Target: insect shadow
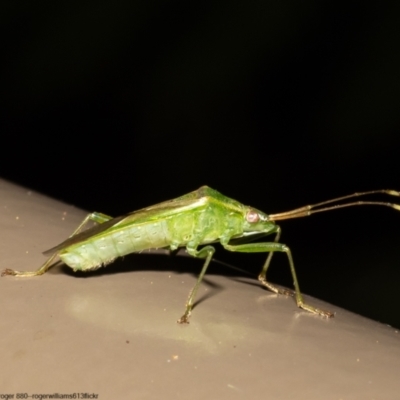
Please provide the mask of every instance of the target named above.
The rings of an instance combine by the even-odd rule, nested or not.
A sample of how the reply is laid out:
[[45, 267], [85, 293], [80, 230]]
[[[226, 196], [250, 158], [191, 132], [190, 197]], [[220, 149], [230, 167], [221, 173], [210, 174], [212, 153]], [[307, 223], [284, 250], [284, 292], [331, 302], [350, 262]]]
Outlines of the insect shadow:
[[[74, 271], [59, 260], [56, 267], [48, 272], [57, 274], [61, 273], [79, 279], [89, 278], [139, 271], [167, 271], [178, 274], [188, 273], [196, 278], [202, 266], [203, 260], [194, 258], [181, 249], [177, 252], [171, 252], [163, 249], [156, 251], [145, 251], [141, 253], [133, 253], [116, 260], [105, 268], [101, 268], [91, 271]], [[207, 277], [211, 275], [220, 275], [232, 279], [245, 276], [253, 276], [246, 271], [215, 259], [213, 259], [210, 265], [209, 273], [203, 281], [211, 290], [200, 297], [193, 305], [194, 307], [206, 300], [216, 295], [226, 288], [222, 285], [214, 282]]]

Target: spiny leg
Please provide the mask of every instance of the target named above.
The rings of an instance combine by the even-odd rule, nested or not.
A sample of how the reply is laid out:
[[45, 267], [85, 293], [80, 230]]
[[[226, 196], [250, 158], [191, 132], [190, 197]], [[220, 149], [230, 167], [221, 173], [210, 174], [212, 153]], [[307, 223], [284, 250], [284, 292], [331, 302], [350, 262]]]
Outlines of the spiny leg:
[[[10, 269], [6, 269], [1, 272], [1, 276], [11, 275], [15, 276], [28, 277], [41, 275], [43, 274], [54, 265], [53, 260], [57, 257], [58, 253], [56, 252], [50, 256], [50, 257], [38, 270], [34, 271], [18, 271]], [[87, 224], [90, 221], [100, 224], [109, 220], [113, 218], [101, 213], [94, 212], [87, 215], [85, 218], [73, 233], [70, 237], [74, 236], [81, 232], [82, 230]]]
[[186, 308], [184, 313], [181, 318], [176, 322], [181, 323], [189, 323], [188, 319], [190, 317], [196, 295], [202, 280], [204, 276], [210, 262], [215, 251], [214, 247], [209, 245], [204, 247], [200, 250], [193, 249], [187, 248], [188, 253], [193, 256], [199, 258], [206, 258], [203, 266], [195, 285], [191, 291], [190, 291], [188, 299], [186, 303]]
[[[287, 255], [295, 289], [294, 295], [297, 306], [312, 313], [314, 313], [326, 317], [332, 317], [334, 314], [328, 311], [325, 311], [311, 306], [305, 303], [301, 294], [290, 249], [286, 245], [276, 242], [279, 238], [279, 230], [274, 242], [258, 243], [238, 245], [232, 245], [222, 244], [228, 251], [249, 252], [283, 252]], [[272, 257], [270, 253], [259, 276], [259, 279], [264, 286], [276, 293], [281, 294], [292, 294], [289, 292], [280, 290], [266, 281], [266, 273]]]

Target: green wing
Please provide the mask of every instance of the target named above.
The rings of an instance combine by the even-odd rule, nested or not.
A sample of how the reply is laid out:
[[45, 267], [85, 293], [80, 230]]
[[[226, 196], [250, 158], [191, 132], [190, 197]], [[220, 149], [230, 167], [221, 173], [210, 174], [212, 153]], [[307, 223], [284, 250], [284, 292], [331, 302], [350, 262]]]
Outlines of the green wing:
[[98, 235], [105, 235], [119, 229], [133, 225], [138, 225], [161, 219], [185, 212], [189, 212], [195, 209], [202, 207], [207, 201], [207, 197], [193, 198], [180, 198], [167, 201], [145, 208], [130, 213], [110, 220], [79, 233], [67, 239], [58, 245], [42, 253], [45, 255], [49, 255], [60, 252], [60, 251], [73, 245], [87, 240]]

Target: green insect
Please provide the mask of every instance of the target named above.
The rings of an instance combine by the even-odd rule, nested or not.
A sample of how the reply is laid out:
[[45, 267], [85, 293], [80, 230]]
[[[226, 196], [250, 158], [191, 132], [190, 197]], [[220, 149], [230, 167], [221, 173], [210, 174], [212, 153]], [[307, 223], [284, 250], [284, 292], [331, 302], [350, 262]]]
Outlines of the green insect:
[[[346, 199], [381, 193], [400, 197], [400, 192], [392, 190], [378, 190], [354, 194], [299, 208], [286, 212], [268, 215], [252, 207], [246, 206], [204, 185], [199, 189], [183, 196], [115, 218], [97, 212], [89, 214], [69, 238], [57, 246], [45, 252], [50, 258], [36, 271], [17, 271], [6, 268], [1, 275], [34, 276], [43, 274], [53, 265], [57, 256], [67, 265], [75, 271], [91, 271], [111, 263], [114, 259], [131, 253], [153, 248], [166, 248], [172, 251], [184, 246], [191, 256], [206, 259], [196, 283], [190, 292], [184, 313], [177, 323], [188, 323], [198, 289], [215, 251], [211, 243], [219, 242], [226, 250], [246, 253], [265, 252], [269, 254], [258, 278], [261, 284], [273, 292], [294, 297], [298, 307], [313, 313], [326, 317], [332, 317], [333, 313], [319, 309], [305, 303], [299, 287], [291, 252], [288, 246], [279, 242], [281, 230], [275, 221], [308, 216], [314, 213], [351, 206], [366, 205], [378, 205], [390, 207], [400, 211], [400, 205], [385, 202], [371, 201], [357, 201], [337, 204]], [[284, 252], [287, 256], [294, 284], [294, 293], [288, 290], [279, 288], [267, 281], [266, 275], [274, 252]], [[268, 242], [252, 242], [260, 237], [275, 234], [274, 240]], [[83, 230], [90, 220], [98, 224], [91, 228]]]

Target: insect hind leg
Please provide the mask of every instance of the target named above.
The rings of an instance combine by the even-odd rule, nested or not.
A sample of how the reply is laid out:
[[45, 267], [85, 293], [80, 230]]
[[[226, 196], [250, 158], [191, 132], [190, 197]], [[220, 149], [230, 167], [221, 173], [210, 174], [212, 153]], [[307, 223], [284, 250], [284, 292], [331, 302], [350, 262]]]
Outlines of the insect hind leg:
[[[8, 275], [26, 277], [38, 276], [44, 274], [49, 269], [57, 263], [54, 261], [58, 255], [57, 251], [49, 257], [46, 261], [38, 270], [34, 271], [17, 271], [9, 268], [5, 269], [1, 272], [1, 276], [5, 276]], [[106, 215], [98, 212], [94, 212], [87, 215], [77, 228], [70, 236], [71, 237], [75, 236], [82, 231], [89, 222], [94, 222], [100, 224], [108, 221], [113, 218]]]

